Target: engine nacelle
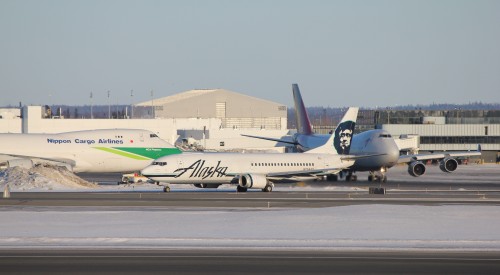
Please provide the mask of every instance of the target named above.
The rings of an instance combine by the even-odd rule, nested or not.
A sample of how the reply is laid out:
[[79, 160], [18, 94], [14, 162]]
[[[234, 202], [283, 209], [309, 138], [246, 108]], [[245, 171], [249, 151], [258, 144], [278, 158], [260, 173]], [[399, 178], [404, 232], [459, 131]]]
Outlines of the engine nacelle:
[[261, 175], [249, 174], [244, 174], [239, 176], [238, 185], [244, 188], [246, 188], [263, 189], [267, 184], [268, 182], [266, 177]]
[[440, 169], [444, 172], [452, 172], [456, 170], [458, 166], [458, 163], [456, 159], [452, 158], [446, 158], [440, 161]]
[[34, 165], [32, 160], [30, 159], [12, 159], [7, 161], [7, 167], [19, 167], [27, 169], [31, 169]]
[[204, 183], [200, 184], [194, 184], [195, 187], [200, 188], [217, 188], [221, 185], [219, 184], [209, 184]]
[[413, 176], [416, 177], [418, 177], [424, 174], [426, 169], [425, 165], [421, 162], [419, 161], [415, 161], [408, 164], [408, 173]]

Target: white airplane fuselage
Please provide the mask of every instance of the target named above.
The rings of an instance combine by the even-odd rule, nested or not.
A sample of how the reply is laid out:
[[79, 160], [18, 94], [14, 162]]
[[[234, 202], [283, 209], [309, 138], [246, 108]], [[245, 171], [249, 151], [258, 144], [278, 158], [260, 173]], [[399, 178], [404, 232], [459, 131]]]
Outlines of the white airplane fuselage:
[[338, 155], [324, 154], [292, 153], [288, 154], [270, 153], [250, 153], [246, 154], [236, 153], [182, 153], [182, 154], [167, 156], [155, 160], [156, 165], [151, 165], [142, 170], [142, 174], [155, 181], [177, 184], [221, 184], [234, 183], [235, 176], [239, 175], [248, 174], [257, 177], [265, 177], [271, 174], [282, 173], [289, 173], [318, 170], [326, 170], [330, 169], [334, 170], [345, 169], [354, 163], [350, 160], [342, 160]]
[[[369, 130], [352, 136], [350, 154], [355, 155], [375, 155], [373, 156], [356, 160], [355, 162], [349, 169], [356, 171], [369, 171], [380, 170], [382, 167], [389, 168], [397, 164], [399, 157], [399, 149], [393, 139], [387, 131], [383, 130]], [[323, 145], [328, 139], [329, 135], [322, 135], [314, 134], [310, 135], [296, 134], [294, 138], [298, 145], [298, 149], [301, 151], [306, 151]]]
[[155, 159], [170, 154], [180, 153], [179, 149], [174, 147], [151, 132], [146, 130], [126, 129], [107, 129], [101, 130], [78, 131], [56, 134], [0, 134], [0, 162], [12, 166], [17, 163], [22, 163], [26, 164], [47, 163], [66, 167], [74, 172], [119, 172], [138, 171], [148, 165]]

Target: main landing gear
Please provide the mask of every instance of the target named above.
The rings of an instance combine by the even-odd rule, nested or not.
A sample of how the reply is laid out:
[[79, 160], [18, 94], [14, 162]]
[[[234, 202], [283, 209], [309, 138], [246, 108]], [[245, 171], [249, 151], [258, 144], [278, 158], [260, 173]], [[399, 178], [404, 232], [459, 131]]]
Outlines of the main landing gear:
[[[387, 177], [386, 175], [387, 169], [384, 167], [379, 170], [375, 171], [369, 171], [368, 181], [371, 182], [383, 182], [383, 183], [387, 182]], [[350, 182], [357, 181], [358, 178], [356, 174], [352, 171], [348, 171], [346, 175], [345, 176], [345, 180], [346, 182]], [[334, 175], [327, 175], [326, 178], [327, 181], [338, 181], [341, 177], [342, 179], [342, 171], [341, 173]]]
[[357, 175], [356, 175], [352, 172], [348, 172], [348, 173], [345, 180], [348, 182], [351, 181], [357, 181]]
[[[271, 182], [270, 184], [268, 184], [262, 189], [260, 189], [264, 192], [272, 192], [274, 186]], [[248, 188], [244, 187], [242, 187], [239, 185], [237, 185], [237, 192], [247, 192]]]
[[274, 186], [271, 182], [270, 184], [268, 184], [261, 190], [264, 192], [272, 192]]

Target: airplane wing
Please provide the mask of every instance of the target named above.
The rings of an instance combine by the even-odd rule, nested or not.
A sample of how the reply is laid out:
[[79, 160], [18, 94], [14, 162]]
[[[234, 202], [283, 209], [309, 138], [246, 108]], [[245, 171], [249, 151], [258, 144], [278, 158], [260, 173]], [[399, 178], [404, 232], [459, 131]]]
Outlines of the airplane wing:
[[30, 156], [26, 155], [4, 154], [0, 154], [0, 160], [5, 162], [16, 161], [20, 161], [24, 160], [31, 161], [36, 164], [40, 163], [44, 163], [44, 162], [56, 165], [66, 166], [66, 167], [70, 168], [74, 167], [76, 163], [75, 161], [71, 159], [59, 158], [49, 158]]
[[356, 155], [347, 155], [340, 157], [342, 161], [343, 160], [354, 160], [366, 158], [377, 156], [379, 156], [388, 155], [385, 153], [381, 154], [374, 154]]
[[267, 137], [257, 136], [242, 134], [240, 135], [243, 136], [253, 138], [266, 140], [278, 142], [290, 144], [294, 145], [298, 145], [298, 143], [297, 142], [290, 139], [291, 140], [283, 139], [273, 138]]
[[338, 173], [343, 170], [341, 169], [343, 168], [333, 168], [329, 169], [325, 169], [307, 170], [296, 171], [277, 173], [271, 173], [267, 174], [267, 179], [276, 178], [287, 179], [297, 177], [302, 177], [307, 176], [314, 177], [324, 175], [334, 174]]
[[437, 159], [454, 158], [454, 159], [463, 157], [480, 156], [481, 156], [481, 148], [479, 144], [478, 147], [477, 151], [463, 151], [445, 152], [435, 153], [423, 154], [407, 155], [403, 155], [399, 157], [398, 163], [407, 163], [415, 161], [435, 160]]
[[[327, 175], [336, 174], [343, 170], [342, 168], [331, 168], [329, 169], [302, 170], [295, 171], [281, 172], [270, 173], [263, 175], [267, 180], [272, 181], [281, 181], [285, 180], [290, 181], [301, 181], [309, 179], [315, 179], [319, 176]], [[239, 177], [246, 173], [227, 173], [225, 176], [234, 177], [232, 183], [237, 183]]]

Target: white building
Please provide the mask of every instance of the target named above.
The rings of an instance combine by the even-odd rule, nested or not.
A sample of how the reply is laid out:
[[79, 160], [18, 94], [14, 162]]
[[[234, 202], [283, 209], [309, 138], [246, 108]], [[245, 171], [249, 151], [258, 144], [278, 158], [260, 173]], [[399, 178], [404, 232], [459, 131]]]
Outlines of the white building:
[[192, 90], [166, 97], [137, 104], [134, 107], [135, 116], [140, 115], [149, 114], [153, 111], [154, 118], [216, 118], [221, 120], [221, 124], [219, 128], [263, 129], [276, 130], [285, 130], [287, 127], [287, 107], [281, 104], [245, 95], [222, 89], [208, 89], [204, 90]]
[[[45, 108], [41, 106], [26, 106], [22, 108], [22, 116], [18, 108], [18, 115], [8, 115], [0, 119], [0, 132], [7, 133], [55, 133], [81, 130], [118, 128], [145, 129], [157, 133], [160, 137], [173, 144], [189, 147], [212, 150], [233, 150], [246, 149], [283, 151], [285, 148], [276, 148], [268, 141], [244, 137], [240, 134], [269, 136], [278, 138], [287, 134], [287, 111], [284, 105], [224, 90], [195, 90], [134, 105], [134, 112], [146, 112], [154, 109], [155, 120], [151, 118], [133, 119], [76, 119], [52, 118], [48, 117]], [[138, 114], [134, 113], [134, 117], [138, 117]]]

